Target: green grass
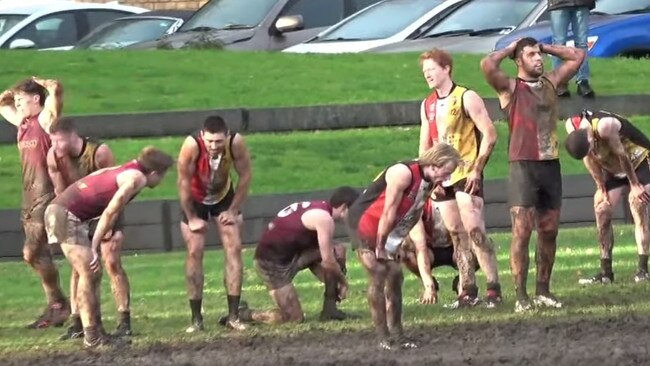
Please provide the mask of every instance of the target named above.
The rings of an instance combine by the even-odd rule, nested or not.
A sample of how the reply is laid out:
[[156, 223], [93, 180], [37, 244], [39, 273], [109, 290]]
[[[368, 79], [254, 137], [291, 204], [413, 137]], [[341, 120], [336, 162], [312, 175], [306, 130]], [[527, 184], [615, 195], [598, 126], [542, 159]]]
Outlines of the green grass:
[[[365, 186], [388, 164], [403, 159], [415, 157], [417, 150], [419, 127], [402, 128], [381, 128], [272, 134], [254, 134], [245, 136], [252, 154], [254, 178], [251, 189], [251, 194], [283, 193], [333, 188], [340, 185]], [[19, 207], [21, 198], [20, 164], [16, 147], [12, 145], [0, 145], [0, 179], [3, 183], [0, 187], [0, 208]], [[170, 137], [155, 139], [122, 139], [108, 141], [120, 163], [134, 158], [142, 147], [152, 144], [176, 156], [184, 137]], [[485, 172], [486, 180], [507, 177], [507, 124], [497, 123], [499, 138], [494, 152]], [[176, 172], [172, 171], [158, 188], [144, 191], [138, 199], [176, 198]], [[587, 174], [582, 162], [571, 159], [561, 147], [563, 174]], [[632, 118], [644, 133], [650, 134], [650, 117]], [[563, 126], [559, 130], [563, 142], [565, 134]]]
[[[398, 128], [381, 128], [272, 134], [256, 134], [245, 136], [253, 158], [253, 180], [251, 194], [284, 193], [333, 188], [340, 185], [365, 186], [388, 164], [395, 161], [413, 158], [417, 153], [419, 127], [402, 127]], [[20, 207], [21, 192], [20, 163], [15, 145], [0, 145], [0, 179], [3, 183], [0, 187], [0, 208]], [[154, 139], [122, 139], [108, 141], [119, 163], [135, 158], [142, 147], [152, 144], [176, 156], [184, 137], [167, 137]], [[507, 151], [508, 126], [504, 123], [497, 123], [499, 138], [491, 159], [485, 172], [486, 179], [504, 178], [508, 174]], [[176, 198], [176, 170], [169, 174], [157, 189], [143, 191], [138, 199]], [[564, 174], [587, 174], [581, 161], [571, 159], [561, 147], [562, 170]], [[650, 117], [632, 118], [642, 131], [650, 135]], [[559, 133], [563, 141], [565, 134], [563, 125]]]
[[[428, 92], [419, 67], [417, 53], [392, 54], [306, 55], [274, 53], [195, 51], [164, 52], [120, 51], [90, 52], [86, 51], [54, 52], [0, 52], [3, 71], [0, 75], [0, 86], [8, 87], [23, 78], [38, 75], [62, 80], [65, 87], [65, 114], [122, 113], [126, 112], [235, 107], [269, 107], [322, 104], [373, 102], [422, 99]], [[599, 95], [649, 93], [646, 79], [638, 76], [650, 74], [650, 64], [645, 60], [607, 59], [591, 59], [592, 85]], [[485, 97], [494, 97], [495, 93], [484, 80], [479, 68], [480, 55], [454, 55], [454, 76], [457, 82], [473, 88]], [[514, 68], [511, 61], [507, 60], [503, 63], [512, 74]]]
[[[532, 315], [513, 314], [514, 296], [508, 262], [509, 234], [499, 233], [493, 235], [497, 251], [505, 299], [504, 305], [497, 310], [478, 309], [455, 311], [445, 309], [441, 305], [429, 306], [419, 305], [416, 300], [420, 290], [419, 280], [408, 272], [405, 277], [404, 294], [404, 320], [407, 328], [417, 326], [433, 327], [471, 322], [480, 323], [508, 322], [535, 317], [544, 322], [554, 322], [562, 319], [612, 317], [633, 313], [640, 315], [650, 315], [650, 302], [646, 301], [650, 284], [633, 284], [632, 278], [636, 268], [636, 253], [631, 226], [615, 227], [616, 241], [614, 270], [617, 275], [617, 284], [612, 286], [598, 286], [587, 289], [578, 285], [576, 280], [581, 276], [593, 275], [598, 270], [598, 250], [595, 245], [596, 228], [566, 229], [560, 231], [558, 254], [553, 276], [552, 289], [565, 303], [565, 309], [554, 311], [540, 311]], [[217, 319], [226, 309], [225, 292], [222, 284], [223, 256], [222, 251], [208, 251], [205, 257], [206, 280], [204, 304], [207, 329], [206, 333], [188, 335], [183, 332], [189, 321], [183, 269], [184, 252], [156, 254], [124, 255], [124, 262], [132, 287], [132, 304], [133, 326], [138, 335], [134, 339], [134, 347], [142, 347], [158, 342], [184, 343], [205, 341], [226, 336], [230, 333], [216, 324]], [[7, 279], [0, 289], [0, 306], [3, 323], [0, 329], [0, 355], [14, 357], [37, 353], [59, 351], [66, 352], [78, 349], [79, 344], [74, 342], [63, 343], [56, 340], [62, 329], [31, 331], [22, 328], [42, 310], [43, 295], [37, 278], [25, 264], [18, 262], [0, 262], [0, 277]], [[362, 317], [339, 323], [318, 323], [317, 318], [321, 305], [323, 288], [308, 271], [301, 272], [295, 280], [307, 321], [301, 325], [255, 326], [249, 334], [273, 335], [296, 334], [312, 331], [328, 331], [332, 332], [366, 330], [371, 330], [369, 312], [365, 298], [366, 276], [355, 255], [349, 252], [348, 261], [349, 298], [342, 303], [342, 309]], [[243, 297], [253, 308], [270, 308], [273, 304], [252, 265], [253, 249], [244, 250], [245, 274]], [[108, 282], [104, 276], [102, 302], [106, 326], [112, 329], [116, 321], [116, 313]], [[450, 288], [454, 272], [446, 268], [435, 272], [441, 284], [440, 300], [442, 304], [450, 303], [454, 296]], [[68, 285], [69, 265], [64, 260], [58, 261], [64, 286]], [[534, 292], [534, 264], [529, 276], [529, 290]], [[479, 286], [485, 291], [485, 279], [479, 271]]]

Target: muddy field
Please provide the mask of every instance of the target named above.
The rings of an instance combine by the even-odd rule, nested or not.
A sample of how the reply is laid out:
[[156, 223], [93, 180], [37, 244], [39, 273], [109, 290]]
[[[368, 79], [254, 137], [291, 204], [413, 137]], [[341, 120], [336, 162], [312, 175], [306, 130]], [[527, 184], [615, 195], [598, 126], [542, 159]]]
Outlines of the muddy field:
[[582, 320], [550, 324], [528, 321], [519, 323], [476, 325], [465, 325], [461, 327], [411, 330], [410, 335], [419, 342], [421, 348], [413, 350], [379, 351], [374, 335], [367, 333], [326, 334], [308, 334], [285, 338], [241, 337], [221, 340], [208, 344], [187, 346], [159, 345], [143, 350], [122, 350], [118, 352], [82, 352], [65, 355], [52, 355], [36, 359], [12, 360], [0, 360], [2, 365], [79, 365], [86, 364], [153, 365], [158, 366], [177, 365], [397, 365], [450, 364], [483, 365], [620, 365], [649, 365], [650, 361], [648, 334], [650, 330], [650, 317], [629, 317], [600, 320]]

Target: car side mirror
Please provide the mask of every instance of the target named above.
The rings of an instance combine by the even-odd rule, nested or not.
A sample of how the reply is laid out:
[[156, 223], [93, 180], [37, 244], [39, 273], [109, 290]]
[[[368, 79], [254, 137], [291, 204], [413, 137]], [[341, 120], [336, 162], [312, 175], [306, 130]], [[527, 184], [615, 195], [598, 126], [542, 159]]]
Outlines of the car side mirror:
[[10, 43], [9, 48], [10, 49], [32, 49], [36, 47], [35, 43], [32, 41], [28, 39], [15, 39]]
[[277, 19], [275, 26], [277, 30], [281, 33], [289, 32], [304, 29], [304, 23], [302, 15], [291, 15], [289, 16], [283, 16]]

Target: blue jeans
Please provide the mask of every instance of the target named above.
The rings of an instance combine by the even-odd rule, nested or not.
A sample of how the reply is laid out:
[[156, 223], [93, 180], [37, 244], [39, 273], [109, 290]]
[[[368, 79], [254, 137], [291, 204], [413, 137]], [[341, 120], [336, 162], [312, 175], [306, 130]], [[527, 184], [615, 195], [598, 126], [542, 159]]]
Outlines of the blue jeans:
[[[575, 47], [583, 49], [586, 53], [588, 51], [587, 47], [589, 11], [588, 7], [581, 7], [577, 8], [569, 8], [550, 11], [551, 28], [553, 35], [553, 45], [566, 45], [568, 29], [570, 24], [574, 35]], [[588, 80], [590, 73], [587, 57], [586, 56], [576, 75], [576, 81]], [[558, 57], [552, 57], [553, 69], [557, 68], [562, 62]]]

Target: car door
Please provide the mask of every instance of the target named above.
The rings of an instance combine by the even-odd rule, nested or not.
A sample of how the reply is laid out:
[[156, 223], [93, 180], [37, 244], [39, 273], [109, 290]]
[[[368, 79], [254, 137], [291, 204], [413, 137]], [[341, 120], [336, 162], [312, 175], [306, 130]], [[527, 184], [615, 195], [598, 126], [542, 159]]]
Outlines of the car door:
[[123, 17], [128, 15], [132, 15], [132, 13], [118, 10], [104, 9], [86, 9], [80, 12], [80, 32], [78, 40], [84, 37], [96, 28], [117, 18]]
[[305, 41], [310, 38], [316, 35], [321, 31], [338, 22], [347, 16], [346, 7], [346, 0], [289, 0], [276, 19], [283, 16], [298, 15], [302, 16], [304, 27], [302, 30], [290, 31], [282, 33], [278, 32], [275, 26], [275, 19], [271, 27], [273, 28], [269, 30], [270, 38], [268, 50], [280, 50]]
[[2, 48], [6, 49], [10, 48], [13, 42], [25, 44], [25, 40], [34, 44], [32, 48], [37, 49], [56, 48], [70, 46], [74, 45], [79, 37], [79, 25], [74, 11], [64, 11], [45, 15], [33, 21], [25, 26], [3, 44]]

